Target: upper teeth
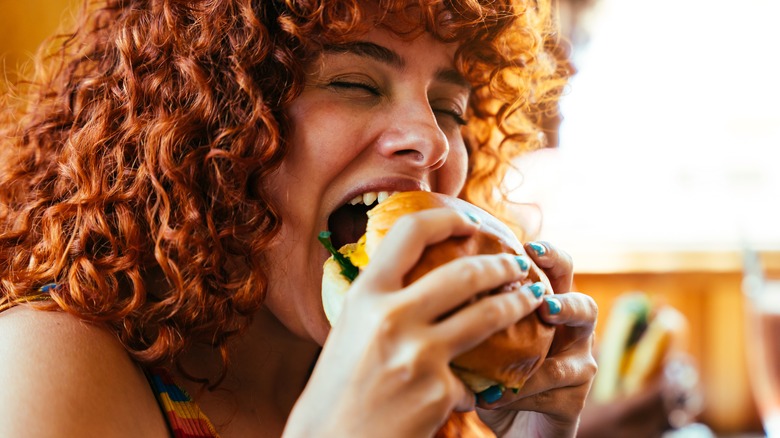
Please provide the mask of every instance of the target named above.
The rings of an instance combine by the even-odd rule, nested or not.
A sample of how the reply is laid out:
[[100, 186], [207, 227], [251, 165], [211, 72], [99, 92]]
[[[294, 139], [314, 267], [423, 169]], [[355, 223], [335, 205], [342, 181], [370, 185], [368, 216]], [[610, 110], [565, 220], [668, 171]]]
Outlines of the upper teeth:
[[392, 192], [382, 191], [380, 192], [369, 192], [356, 196], [348, 202], [352, 205], [363, 204], [367, 206], [371, 206], [374, 202], [381, 203], [389, 197], [398, 192]]

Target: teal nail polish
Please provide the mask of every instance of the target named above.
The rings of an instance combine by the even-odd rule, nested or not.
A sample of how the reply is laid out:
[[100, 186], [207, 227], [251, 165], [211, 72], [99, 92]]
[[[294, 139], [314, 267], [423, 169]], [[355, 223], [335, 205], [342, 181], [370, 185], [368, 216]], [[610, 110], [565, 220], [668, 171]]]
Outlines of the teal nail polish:
[[493, 403], [497, 401], [502, 397], [503, 393], [502, 388], [498, 385], [494, 385], [483, 391], [478, 394], [486, 403]]
[[550, 314], [553, 315], [560, 313], [562, 309], [560, 301], [558, 299], [551, 297], [549, 297], [544, 299], [547, 303]]
[[529, 290], [533, 293], [533, 295], [537, 298], [541, 297], [545, 292], [546, 288], [543, 282], [537, 282], [535, 283], [534, 283], [529, 286]]
[[515, 256], [515, 258], [520, 267], [522, 271], [528, 271], [530, 267], [529, 261], [523, 256]]
[[465, 212], [466, 215], [473, 223], [478, 224], [480, 223], [480, 219], [477, 216], [472, 213], [467, 211], [468, 212]]
[[547, 251], [545, 246], [539, 243], [535, 242], [532, 242], [527, 245], [536, 253], [537, 256], [543, 256]]

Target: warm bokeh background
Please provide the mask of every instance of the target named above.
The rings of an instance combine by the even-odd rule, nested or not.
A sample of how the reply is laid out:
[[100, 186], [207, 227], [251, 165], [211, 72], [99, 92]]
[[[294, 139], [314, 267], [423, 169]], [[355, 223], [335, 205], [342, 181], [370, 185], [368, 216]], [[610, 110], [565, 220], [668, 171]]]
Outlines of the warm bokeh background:
[[[43, 40], [60, 28], [61, 23], [72, 21], [73, 12], [82, 3], [78, 0], [0, 0], [0, 56], [0, 73], [11, 82], [15, 81], [20, 67], [28, 65], [32, 55]], [[0, 85], [0, 90], [5, 88], [5, 80]]]
[[780, 82], [777, 78], [780, 58], [773, 55], [780, 33], [776, 22], [780, 9], [778, 0], [742, 0], [738, 9], [730, 2], [706, 0], [660, 0], [637, 2], [621, 0], [558, 0], [570, 10], [560, 18], [574, 42], [573, 61], [578, 70], [562, 101], [563, 118], [557, 147], [534, 152], [519, 161], [513, 198], [537, 206], [540, 237], [555, 243], [573, 254], [576, 287], [596, 298], [600, 308], [597, 341], [614, 299], [622, 293], [638, 290], [679, 309], [690, 322], [689, 352], [698, 364], [705, 400], [701, 419], [720, 436], [760, 436], [761, 430], [749, 383], [756, 366], [747, 362], [745, 351], [745, 316], [742, 292], [744, 251], [748, 248], [764, 252], [765, 268], [780, 273]]

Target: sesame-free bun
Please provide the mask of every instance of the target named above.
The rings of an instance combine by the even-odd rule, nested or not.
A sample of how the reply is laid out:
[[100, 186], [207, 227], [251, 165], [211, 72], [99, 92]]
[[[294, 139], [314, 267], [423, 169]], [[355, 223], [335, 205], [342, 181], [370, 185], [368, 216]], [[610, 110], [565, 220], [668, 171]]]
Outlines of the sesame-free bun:
[[[365, 251], [369, 261], [383, 239], [398, 218], [413, 212], [435, 208], [450, 208], [475, 218], [480, 222], [479, 230], [471, 236], [453, 237], [427, 247], [418, 262], [404, 277], [404, 286], [410, 284], [435, 268], [460, 257], [481, 254], [494, 254], [499, 253], [524, 254], [523, 246], [508, 226], [485, 211], [467, 202], [454, 197], [429, 192], [415, 191], [395, 194], [368, 212], [368, 222], [365, 237]], [[451, 364], [453, 370], [476, 394], [494, 385], [501, 385], [507, 388], [520, 388], [534, 371], [541, 365], [549, 350], [554, 332], [554, 327], [543, 323], [535, 312], [506, 330], [496, 333], [474, 349], [455, 358]], [[325, 274], [323, 278], [323, 302], [328, 319], [333, 323], [340, 312], [341, 302], [349, 284], [339, 273], [338, 264], [331, 258], [325, 265]], [[546, 285], [547, 293], [552, 293], [550, 284], [539, 268], [532, 263], [529, 275], [524, 284], [542, 280]], [[474, 299], [493, 293], [500, 293], [502, 288], [492, 291], [487, 291]]]

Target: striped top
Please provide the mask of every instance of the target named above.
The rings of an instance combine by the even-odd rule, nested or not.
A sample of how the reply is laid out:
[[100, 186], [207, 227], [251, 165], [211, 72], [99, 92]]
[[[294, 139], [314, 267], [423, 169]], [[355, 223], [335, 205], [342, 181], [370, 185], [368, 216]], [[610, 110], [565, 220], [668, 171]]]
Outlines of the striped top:
[[219, 436], [212, 424], [185, 390], [177, 385], [168, 371], [161, 368], [147, 370], [147, 377], [161, 407], [165, 415], [173, 436], [177, 438], [211, 438]]

